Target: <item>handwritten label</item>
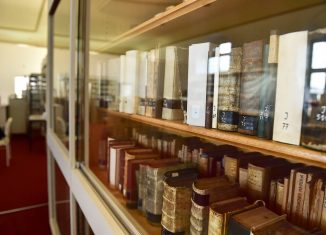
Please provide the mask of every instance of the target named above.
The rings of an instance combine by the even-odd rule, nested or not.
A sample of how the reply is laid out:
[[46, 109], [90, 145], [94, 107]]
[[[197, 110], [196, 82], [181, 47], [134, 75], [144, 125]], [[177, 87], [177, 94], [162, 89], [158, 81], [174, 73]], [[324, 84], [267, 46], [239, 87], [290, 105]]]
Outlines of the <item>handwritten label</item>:
[[261, 170], [249, 169], [248, 170], [248, 187], [249, 187], [253, 190], [260, 192], [262, 192], [263, 188], [263, 174]]
[[321, 108], [321, 112], [316, 115], [316, 120], [320, 122], [326, 122], [326, 106], [322, 106]]
[[272, 105], [268, 104], [270, 105], [267, 105], [265, 106], [263, 111], [260, 112], [259, 117], [260, 120], [268, 119], [270, 116], [271, 111], [272, 109]]
[[282, 130], [287, 130], [289, 126], [288, 120], [289, 116], [289, 113], [287, 112], [284, 113], [283, 124], [282, 122], [283, 125]]

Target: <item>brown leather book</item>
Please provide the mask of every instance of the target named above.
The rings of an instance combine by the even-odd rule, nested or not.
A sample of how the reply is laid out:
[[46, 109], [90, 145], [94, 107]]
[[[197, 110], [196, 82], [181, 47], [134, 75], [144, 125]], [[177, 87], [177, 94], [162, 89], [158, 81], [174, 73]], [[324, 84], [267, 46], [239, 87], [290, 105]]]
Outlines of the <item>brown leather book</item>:
[[263, 40], [259, 40], [243, 44], [242, 69], [241, 81], [240, 102], [239, 121], [238, 130], [240, 133], [252, 135], [256, 135], [258, 126], [259, 109], [260, 99], [260, 92], [262, 84], [263, 68], [263, 60], [264, 44]]
[[123, 193], [124, 196], [127, 197], [128, 181], [130, 181], [129, 177], [135, 177], [131, 174], [130, 176], [128, 173], [129, 165], [131, 160], [138, 159], [148, 159], [159, 158], [159, 156], [157, 153], [153, 153], [151, 149], [148, 149], [148, 152], [140, 150], [139, 151], [135, 150], [127, 150], [125, 154], [125, 164], [124, 169], [125, 167], [124, 174]]

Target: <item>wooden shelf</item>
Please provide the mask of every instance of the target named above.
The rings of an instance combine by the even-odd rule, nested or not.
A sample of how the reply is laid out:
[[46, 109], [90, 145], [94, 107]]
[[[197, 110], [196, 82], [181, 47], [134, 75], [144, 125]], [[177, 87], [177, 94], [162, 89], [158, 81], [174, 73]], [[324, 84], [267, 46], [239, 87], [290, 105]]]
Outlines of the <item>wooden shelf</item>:
[[[325, 3], [325, 0], [309, 0], [293, 1], [275, 0], [273, 1], [263, 0], [187, 0], [172, 8], [159, 14], [135, 27], [115, 38], [98, 49], [100, 52], [119, 53], [125, 53], [126, 50], [134, 49], [143, 50], [148, 50], [158, 46], [163, 46], [201, 36], [264, 19], [275, 16], [307, 8]], [[301, 27], [307, 27], [306, 21], [309, 16], [313, 18], [316, 13], [312, 13], [305, 16], [297, 17], [295, 23], [283, 19], [276, 24], [282, 27], [297, 30]], [[267, 28], [264, 23], [262, 29], [249, 30], [249, 34], [256, 38], [256, 33], [268, 32], [272, 28]]]
[[111, 195], [115, 197], [122, 208], [124, 208], [125, 213], [128, 214], [127, 217], [132, 217], [135, 221], [137, 223], [141, 226], [144, 231], [141, 232], [141, 234], [147, 235], [160, 234], [161, 234], [161, 226], [160, 224], [154, 225], [148, 222], [144, 214], [138, 210], [136, 209], [130, 209], [126, 207], [126, 200], [118, 189], [113, 189], [109, 184], [107, 178], [107, 172], [104, 170], [94, 166], [93, 165], [90, 169], [95, 175], [103, 184]]
[[296, 146], [258, 138], [259, 137], [248, 136], [237, 133], [223, 131], [212, 129], [207, 129], [200, 127], [191, 126], [178, 122], [170, 121], [159, 119], [151, 118], [134, 114], [129, 114], [112, 111], [105, 109], [99, 109], [99, 111], [114, 116], [127, 119], [146, 124], [156, 127], [168, 129], [174, 132], [185, 132], [195, 136], [198, 136], [212, 141], [225, 143], [229, 144], [252, 151], [258, 151], [267, 154], [287, 159], [321, 167], [326, 168], [326, 153], [308, 149], [301, 146]]

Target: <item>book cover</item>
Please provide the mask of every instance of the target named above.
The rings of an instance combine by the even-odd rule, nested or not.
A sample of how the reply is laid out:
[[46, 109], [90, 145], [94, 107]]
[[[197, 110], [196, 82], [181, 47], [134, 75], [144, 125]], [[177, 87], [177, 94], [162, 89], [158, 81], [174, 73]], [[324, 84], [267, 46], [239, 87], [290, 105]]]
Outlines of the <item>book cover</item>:
[[145, 115], [149, 117], [158, 118], [162, 117], [163, 93], [164, 82], [165, 52], [164, 48], [151, 49], [148, 55], [148, 69], [147, 86], [146, 90], [147, 94], [146, 101], [146, 108]]
[[140, 60], [139, 65], [139, 79], [137, 91], [137, 105], [136, 103], [137, 109], [137, 114], [141, 115], [145, 115], [146, 101], [146, 94], [147, 78], [148, 74], [147, 69], [147, 60], [148, 52], [140, 52], [139, 59]]
[[[228, 48], [224, 54], [220, 44], [220, 58], [219, 62], [220, 66], [219, 82], [218, 99], [218, 129], [222, 130], [231, 131], [237, 131], [239, 119], [239, 110], [240, 84], [241, 68], [242, 48], [240, 47], [231, 49], [231, 43]], [[226, 52], [231, 51], [228, 53]]]
[[256, 135], [258, 126], [259, 107], [261, 87], [262, 83], [263, 68], [264, 44], [263, 40], [259, 40], [243, 44], [242, 69], [241, 77], [240, 100], [239, 121], [238, 128], [238, 132], [245, 134], [252, 135]]
[[125, 63], [125, 77], [124, 82], [122, 86], [123, 93], [123, 97], [122, 98], [124, 103], [123, 106], [123, 112], [127, 113], [132, 114], [136, 113], [136, 100], [139, 78], [139, 72], [140, 52], [135, 50], [131, 50], [126, 52]]
[[188, 49], [174, 46], [167, 46], [166, 49], [165, 62], [164, 85], [163, 102], [162, 119], [171, 120], [184, 120], [184, 108], [182, 102], [182, 94], [186, 92], [187, 87], [188, 73]]
[[300, 31], [279, 36], [279, 50], [278, 59], [277, 82], [276, 90], [275, 109], [273, 135], [273, 140], [290, 144], [299, 145], [300, 143], [302, 116], [304, 93], [307, 54], [308, 32], [306, 31]]
[[187, 103], [187, 124], [195, 126], [205, 127], [206, 100], [207, 74], [208, 62], [208, 55], [210, 51], [212, 51], [215, 46], [214, 44], [208, 42], [206, 43], [194, 44], [189, 47], [188, 77], [188, 87], [187, 96], [188, 94]]

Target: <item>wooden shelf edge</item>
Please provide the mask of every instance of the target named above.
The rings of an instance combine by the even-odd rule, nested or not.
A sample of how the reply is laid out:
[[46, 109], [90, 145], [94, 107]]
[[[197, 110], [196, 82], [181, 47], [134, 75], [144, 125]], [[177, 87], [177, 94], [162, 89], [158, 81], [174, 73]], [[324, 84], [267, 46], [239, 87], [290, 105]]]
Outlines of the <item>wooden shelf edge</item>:
[[161, 25], [169, 22], [177, 18], [194, 11], [214, 2], [218, 0], [187, 0], [164, 12], [158, 14], [150, 19], [146, 21], [126, 32], [118, 36], [111, 41], [107, 43], [98, 50], [100, 51], [105, 51], [116, 46], [125, 42], [132, 39]]
[[242, 135], [242, 134], [223, 131], [212, 129], [207, 129], [200, 127], [191, 126], [178, 122], [157, 119], [139, 115], [123, 113], [100, 108], [101, 111], [106, 112], [111, 115], [139, 122], [153, 126], [163, 128], [167, 128], [176, 131], [186, 132], [198, 136], [238, 146], [238, 147], [273, 155], [301, 162], [326, 168], [326, 153], [321, 152], [309, 149], [304, 147], [281, 143], [270, 140], [259, 139], [258, 137]]

